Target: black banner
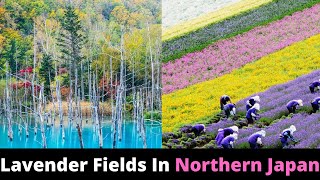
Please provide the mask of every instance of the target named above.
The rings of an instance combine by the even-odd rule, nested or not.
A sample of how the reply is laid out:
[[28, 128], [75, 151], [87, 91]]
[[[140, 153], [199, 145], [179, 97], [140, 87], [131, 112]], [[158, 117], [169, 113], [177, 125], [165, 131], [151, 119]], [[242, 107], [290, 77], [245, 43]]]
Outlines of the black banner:
[[90, 177], [94, 175], [99, 176], [136, 177], [149, 176], [159, 177], [170, 176], [189, 177], [194, 176], [199, 177], [203, 176], [216, 177], [224, 176], [241, 178], [251, 176], [266, 177], [270, 177], [278, 176], [282, 177], [309, 176], [320, 176], [319, 166], [320, 162], [319, 150], [260, 150], [256, 151], [248, 150], [189, 150], [133, 149], [102, 150], [98, 149], [90, 150], [76, 150], [62, 149], [58, 150], [52, 149], [43, 150], [33, 149], [18, 149], [6, 150], [2, 149], [0, 152], [0, 176], [19, 176], [24, 177], [36, 175], [49, 177], [60, 176], [69, 176]]

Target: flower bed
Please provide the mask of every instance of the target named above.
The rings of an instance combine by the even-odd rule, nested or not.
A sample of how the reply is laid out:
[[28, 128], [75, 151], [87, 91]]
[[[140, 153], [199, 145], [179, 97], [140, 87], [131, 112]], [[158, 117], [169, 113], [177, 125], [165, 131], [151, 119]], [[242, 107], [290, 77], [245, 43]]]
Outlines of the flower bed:
[[258, 27], [244, 34], [228, 39], [220, 41], [210, 46], [199, 52], [189, 54], [173, 62], [168, 62], [162, 66], [162, 75], [163, 93], [169, 93], [179, 89], [182, 89], [188, 86], [215, 78], [231, 72], [231, 71], [260, 58], [290, 45], [296, 42], [301, 41], [312, 36], [320, 33], [320, 4], [313, 7], [297, 13], [263, 27]]
[[215, 114], [219, 111], [219, 99], [221, 95], [226, 94], [230, 95], [233, 101], [236, 102], [252, 94], [264, 91], [275, 85], [287, 82], [303, 75], [310, 73], [319, 68], [320, 58], [320, 53], [319, 49], [320, 45], [320, 35], [316, 35], [304, 41], [297, 43], [277, 52], [264, 57], [257, 61], [246, 65], [242, 68], [236, 70], [231, 73], [209, 81], [203, 82], [175, 92], [170, 94], [163, 95], [163, 104], [162, 108], [163, 112], [163, 132], [171, 132], [186, 124], [192, 124], [198, 122], [206, 122]]
[[312, 6], [320, 2], [320, 0], [274, 0], [274, 1], [258, 8], [233, 17], [229, 18], [225, 20], [208, 26], [175, 39], [164, 41], [162, 47], [162, 51], [163, 61], [166, 62], [179, 58], [186, 54], [204, 49], [206, 47], [210, 44], [219, 40], [227, 38], [249, 31], [255, 27], [267, 24], [271, 22], [282, 18], [293, 13], [304, 9]]

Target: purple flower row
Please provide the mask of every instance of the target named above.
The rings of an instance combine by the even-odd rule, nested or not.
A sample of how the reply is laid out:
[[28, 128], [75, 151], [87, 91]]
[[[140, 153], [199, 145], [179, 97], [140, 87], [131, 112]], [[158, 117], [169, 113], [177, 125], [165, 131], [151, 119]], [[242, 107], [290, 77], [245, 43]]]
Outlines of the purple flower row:
[[309, 74], [300, 77], [287, 83], [274, 86], [264, 92], [255, 94], [237, 102], [237, 112], [246, 112], [245, 105], [248, 98], [255, 95], [259, 95], [261, 100], [260, 104], [261, 110], [261, 117], [271, 118], [276, 119], [280, 116], [289, 112], [286, 108], [286, 104], [291, 100], [296, 99], [302, 99], [304, 106], [311, 106], [311, 100], [312, 100], [320, 95], [319, 93], [311, 94], [309, 88], [309, 84], [314, 81], [320, 79], [320, 69]]
[[[264, 129], [266, 132], [266, 136], [262, 140], [265, 148], [280, 148], [281, 146], [279, 136], [283, 130], [290, 127], [290, 125], [296, 125], [297, 131], [293, 135], [295, 139], [299, 140], [299, 143], [293, 148], [317, 148], [320, 144], [320, 123], [319, 125], [320, 118], [320, 114], [314, 114], [310, 115], [304, 114], [295, 114], [292, 118], [288, 118], [280, 121], [271, 125]], [[249, 128], [245, 129], [239, 129], [239, 137], [236, 143], [235, 149], [240, 146], [244, 143], [248, 143], [248, 137], [255, 132], [262, 130], [259, 128]]]
[[246, 64], [290, 45], [293, 43], [300, 41], [317, 34], [320, 33], [320, 4], [313, 6], [313, 7], [286, 17], [281, 20], [274, 22], [266, 26], [258, 27], [244, 34], [236, 36], [232, 38], [220, 41], [202, 50], [203, 51], [188, 54], [174, 62], [169, 62], [163, 65], [162, 69], [163, 73], [162, 77], [163, 89], [163, 93], [169, 93], [197, 83], [209, 80], [223, 75], [229, 73], [233, 70], [241, 67]]

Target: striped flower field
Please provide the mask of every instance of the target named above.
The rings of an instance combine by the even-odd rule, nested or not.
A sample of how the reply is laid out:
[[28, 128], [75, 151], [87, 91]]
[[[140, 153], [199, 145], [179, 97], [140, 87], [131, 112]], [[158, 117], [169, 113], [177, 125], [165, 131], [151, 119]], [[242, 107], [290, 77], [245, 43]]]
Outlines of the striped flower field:
[[172, 62], [165, 63], [162, 68], [163, 74], [162, 72], [163, 93], [169, 93], [181, 89], [194, 84], [212, 79], [231, 72], [233, 69], [237, 69], [244, 65], [283, 48], [317, 34], [320, 33], [320, 5], [316, 5], [316, 6], [294, 14], [283, 19], [262, 27], [258, 27], [244, 34], [228, 39], [220, 41], [198, 52], [188, 54], [183, 57]]
[[[234, 148], [250, 148], [247, 139], [253, 132], [263, 129], [267, 131], [264, 148], [281, 148], [279, 133], [293, 124], [297, 127], [296, 137], [301, 141], [294, 148], [320, 148], [320, 140], [310, 140], [311, 133], [316, 135], [320, 128], [320, 113], [312, 113], [310, 103], [313, 98], [320, 96], [320, 92], [312, 95], [308, 87], [310, 83], [320, 78], [320, 0], [278, 0], [264, 3], [247, 11], [232, 15], [226, 19], [212, 20], [212, 24], [201, 27], [195, 31], [183, 32], [181, 37], [178, 33], [171, 39], [164, 33], [162, 77], [163, 87], [162, 106], [163, 148], [216, 148], [214, 140], [218, 128], [234, 125], [240, 126], [239, 139]], [[245, 122], [245, 101], [253, 95], [259, 95], [261, 100], [261, 118], [253, 125], [248, 126]], [[224, 94], [228, 94], [237, 106], [237, 116], [230, 120], [226, 120], [220, 115], [219, 98]], [[199, 137], [184, 132], [181, 128], [191, 126], [197, 123], [204, 123], [207, 127], [207, 132]], [[302, 99], [305, 105], [294, 115], [288, 113], [285, 106], [288, 101], [298, 98]], [[211, 14], [226, 10], [244, 1], [240, 1], [227, 6], [214, 10]], [[197, 18], [206, 17], [202, 15]]]

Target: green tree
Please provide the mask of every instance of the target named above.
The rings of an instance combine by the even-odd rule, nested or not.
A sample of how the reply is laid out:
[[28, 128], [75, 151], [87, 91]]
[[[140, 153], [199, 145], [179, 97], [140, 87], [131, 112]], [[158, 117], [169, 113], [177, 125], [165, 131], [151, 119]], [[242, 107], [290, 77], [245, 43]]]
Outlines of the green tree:
[[[85, 43], [85, 38], [83, 35], [83, 28], [80, 21], [79, 17], [76, 12], [74, 7], [70, 5], [68, 5], [65, 12], [63, 17], [61, 20], [61, 24], [62, 30], [59, 38], [58, 39], [58, 44], [60, 47], [62, 56], [61, 57], [64, 61], [64, 66], [68, 66], [69, 72], [70, 86], [74, 82], [76, 74], [75, 75], [75, 70], [80, 67], [80, 63], [83, 59], [83, 55], [82, 55], [81, 51]], [[77, 72], [80, 73], [80, 71]]]
[[52, 63], [52, 56], [48, 54], [44, 54], [41, 64], [41, 66], [39, 70], [39, 74], [41, 78], [42, 83], [44, 83], [44, 94], [47, 96], [51, 96], [50, 85], [51, 80], [54, 79], [55, 75], [54, 67]]

